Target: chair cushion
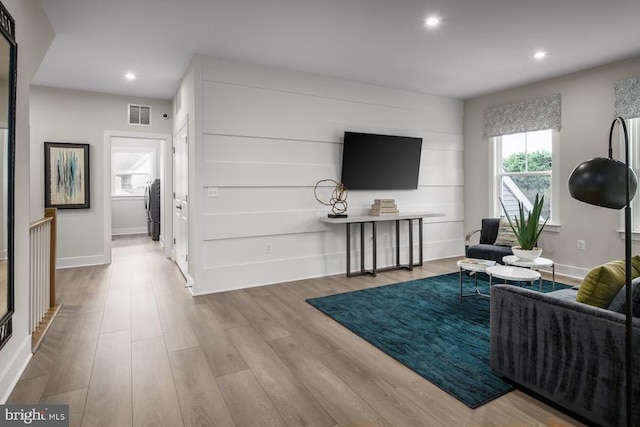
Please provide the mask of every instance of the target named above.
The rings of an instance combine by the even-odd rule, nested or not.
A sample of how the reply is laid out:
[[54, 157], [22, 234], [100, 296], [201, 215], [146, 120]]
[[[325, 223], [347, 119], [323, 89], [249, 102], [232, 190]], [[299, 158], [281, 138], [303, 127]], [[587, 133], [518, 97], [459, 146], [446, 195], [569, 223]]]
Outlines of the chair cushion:
[[[584, 278], [578, 292], [576, 301], [602, 308], [608, 308], [616, 295], [625, 283], [625, 260], [617, 260], [599, 266], [592, 269]], [[636, 256], [631, 259], [632, 267], [631, 275], [633, 280], [640, 275], [640, 256]]]
[[469, 247], [467, 251], [467, 257], [472, 258], [490, 260], [503, 264], [502, 258], [507, 255], [513, 255], [511, 247], [505, 246], [499, 246], [487, 244], [477, 244]]
[[[612, 301], [608, 308], [609, 310], [624, 314], [626, 311], [626, 290], [624, 285], [618, 292]], [[640, 285], [637, 284], [640, 283], [640, 276], [632, 281], [632, 313], [633, 317], [640, 317]]]
[[519, 244], [509, 222], [506, 218], [501, 218], [499, 224], [498, 232], [494, 245], [507, 246], [511, 247], [514, 246], [518, 246]]

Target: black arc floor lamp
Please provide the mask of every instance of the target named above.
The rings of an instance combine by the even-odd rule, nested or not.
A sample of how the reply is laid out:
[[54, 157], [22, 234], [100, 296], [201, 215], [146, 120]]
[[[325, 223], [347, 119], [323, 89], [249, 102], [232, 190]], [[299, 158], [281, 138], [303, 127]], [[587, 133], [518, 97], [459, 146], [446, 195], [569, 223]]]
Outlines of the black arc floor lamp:
[[[574, 169], [569, 179], [569, 192], [574, 199], [594, 205], [618, 210], [624, 208], [625, 226], [625, 291], [626, 301], [625, 305], [626, 323], [625, 335], [626, 385], [626, 416], [627, 426], [632, 426], [632, 413], [633, 367], [632, 352], [633, 342], [632, 337], [633, 329], [631, 273], [631, 210], [630, 203], [637, 191], [637, 178], [634, 172], [629, 167], [629, 140], [625, 120], [618, 115], [612, 122], [609, 137], [608, 158], [598, 157], [583, 162]], [[612, 138], [616, 123], [620, 124], [623, 130], [625, 147], [625, 163], [612, 159]]]

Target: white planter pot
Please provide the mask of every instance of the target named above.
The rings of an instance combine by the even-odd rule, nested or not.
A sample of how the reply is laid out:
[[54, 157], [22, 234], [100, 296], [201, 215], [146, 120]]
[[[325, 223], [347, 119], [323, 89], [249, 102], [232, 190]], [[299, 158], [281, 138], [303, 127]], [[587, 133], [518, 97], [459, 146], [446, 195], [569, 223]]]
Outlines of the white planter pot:
[[533, 260], [541, 256], [542, 252], [542, 248], [534, 248], [530, 250], [524, 250], [517, 246], [513, 246], [512, 250], [515, 256], [521, 259], [526, 260]]

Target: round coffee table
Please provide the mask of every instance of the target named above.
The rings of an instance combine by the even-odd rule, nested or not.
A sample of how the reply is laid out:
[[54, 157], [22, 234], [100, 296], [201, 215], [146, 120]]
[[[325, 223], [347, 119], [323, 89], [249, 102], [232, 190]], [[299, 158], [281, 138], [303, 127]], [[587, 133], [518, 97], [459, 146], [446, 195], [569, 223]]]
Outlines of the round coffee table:
[[504, 279], [505, 281], [527, 281], [532, 283], [537, 280], [541, 280], [541, 276], [538, 271], [520, 267], [497, 265], [495, 266], [487, 267], [485, 271], [489, 276], [489, 285], [491, 288], [493, 277]]
[[460, 299], [461, 302], [463, 297], [472, 296], [480, 296], [489, 297], [489, 295], [481, 293], [478, 288], [477, 279], [477, 274], [475, 276], [475, 292], [468, 294], [463, 294], [462, 285], [462, 278], [463, 270], [478, 273], [480, 272], [484, 273], [488, 267], [495, 265], [495, 261], [486, 260], [478, 259], [471, 259], [467, 258], [462, 260], [457, 261], [457, 265], [459, 268]]
[[[527, 260], [519, 258], [514, 255], [508, 255], [503, 257], [503, 262], [507, 265], [509, 265], [526, 268], [537, 271], [538, 269], [552, 267], [552, 285], [554, 291], [555, 289], [555, 265], [553, 260], [545, 258], [540, 257], [533, 260]], [[540, 290], [542, 293], [542, 281], [540, 278]]]

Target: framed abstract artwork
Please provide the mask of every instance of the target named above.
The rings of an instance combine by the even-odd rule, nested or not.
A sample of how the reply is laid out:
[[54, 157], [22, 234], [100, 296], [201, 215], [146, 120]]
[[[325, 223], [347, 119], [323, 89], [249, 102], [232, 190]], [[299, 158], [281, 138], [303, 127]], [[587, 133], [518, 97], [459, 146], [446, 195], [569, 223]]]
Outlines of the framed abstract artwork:
[[90, 208], [90, 186], [89, 163], [89, 144], [45, 142], [45, 151], [44, 155], [45, 165], [45, 207], [52, 207], [60, 209], [77, 209]]

